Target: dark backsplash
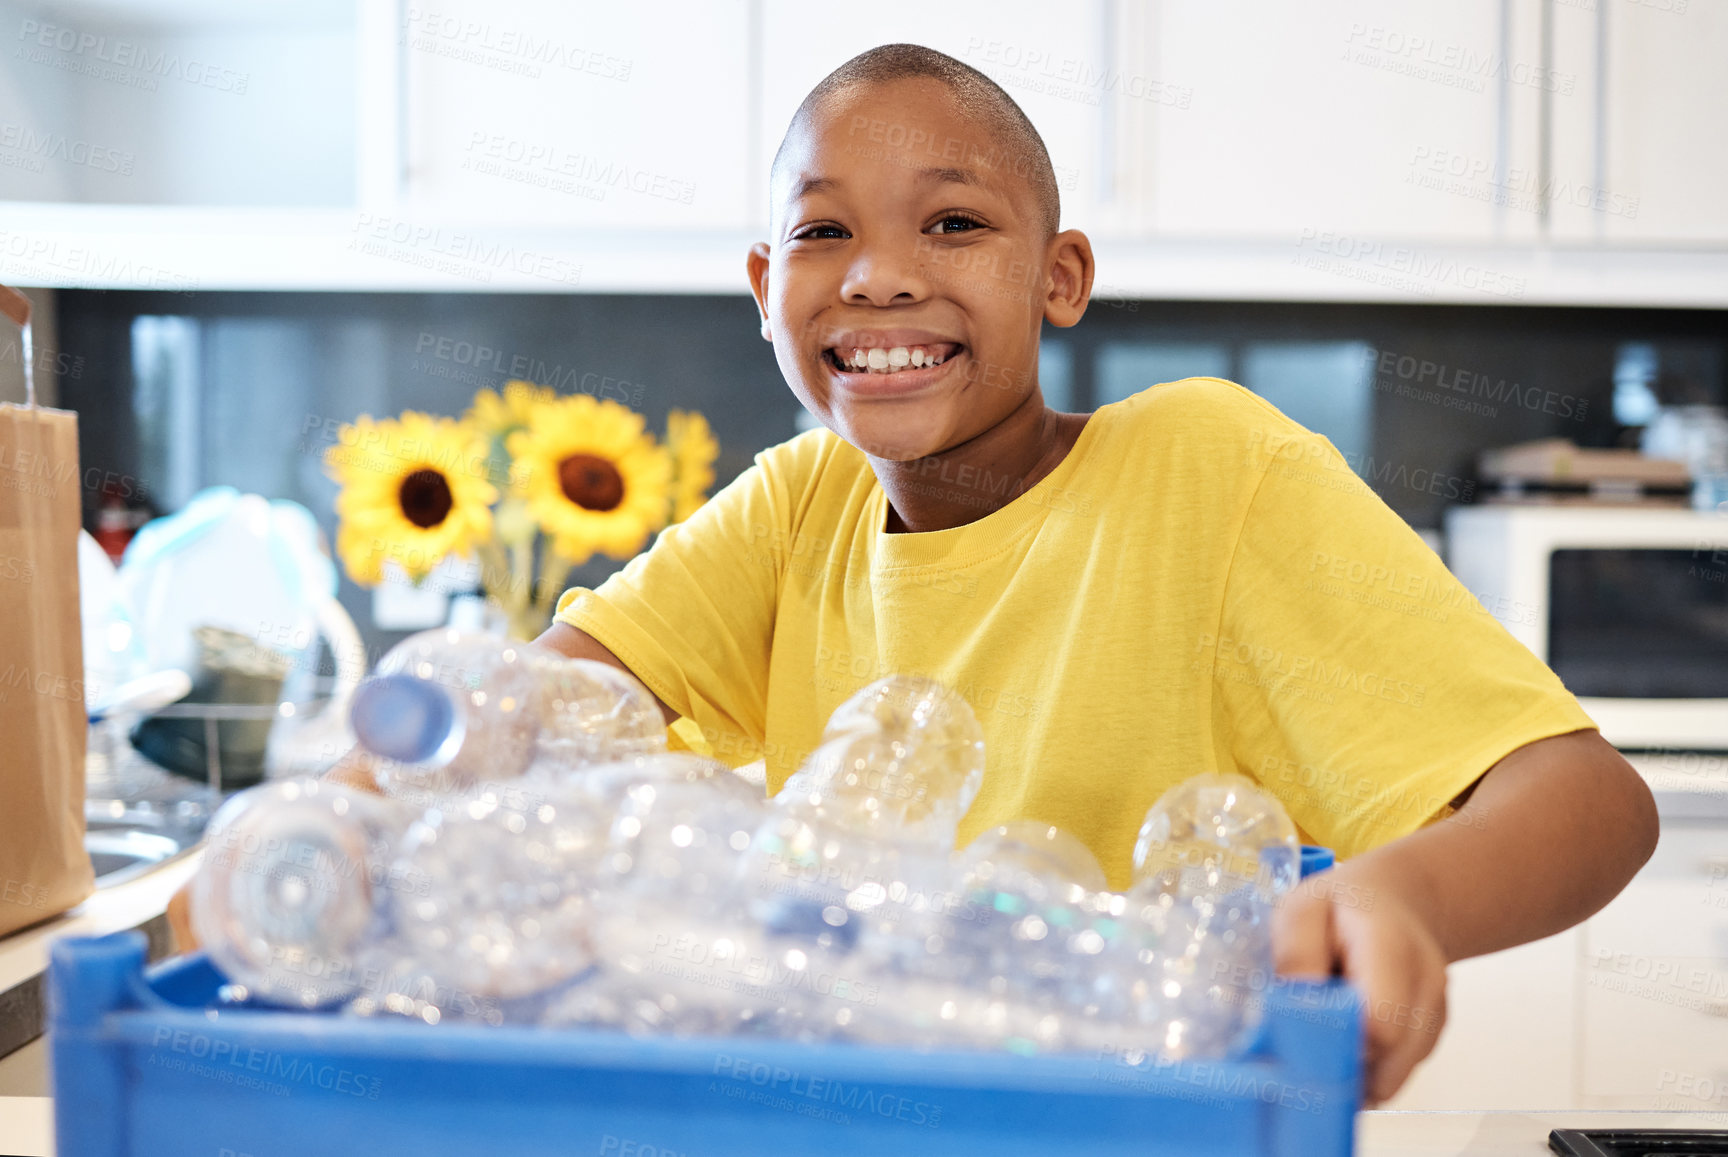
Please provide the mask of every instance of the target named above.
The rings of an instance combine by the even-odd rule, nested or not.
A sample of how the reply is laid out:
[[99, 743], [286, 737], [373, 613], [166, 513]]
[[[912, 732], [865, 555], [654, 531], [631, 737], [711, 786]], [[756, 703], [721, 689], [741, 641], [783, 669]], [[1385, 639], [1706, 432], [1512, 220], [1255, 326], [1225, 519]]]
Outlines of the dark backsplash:
[[[333, 533], [335, 485], [323, 476], [319, 457], [341, 422], [413, 409], [460, 415], [476, 390], [517, 377], [624, 401], [662, 430], [668, 408], [696, 409], [708, 416], [724, 449], [716, 471], [722, 483], [749, 465], [754, 452], [793, 435], [798, 408], [758, 330], [753, 302], [742, 296], [64, 292], [60, 296], [60, 346], [82, 358], [80, 373], [60, 377], [59, 403], [80, 412], [82, 461], [135, 483], [161, 511], [202, 486], [222, 484], [303, 503]], [[1439, 526], [1445, 506], [1473, 495], [1475, 457], [1481, 449], [1557, 434], [1597, 447], [1626, 439], [1613, 410], [1614, 372], [1630, 342], [1653, 346], [1660, 367], [1653, 389], [1664, 402], [1727, 400], [1728, 312], [1526, 307], [1479, 307], [1122, 301], [1101, 299], [1074, 330], [1047, 330], [1046, 390], [1058, 408], [1083, 411], [1129, 390], [1188, 373], [1216, 373], [1242, 381], [1331, 438], [1388, 503], [1418, 529]], [[362, 612], [364, 597], [344, 579], [343, 602]], [[595, 582], [612, 564], [594, 564], [579, 577]]]

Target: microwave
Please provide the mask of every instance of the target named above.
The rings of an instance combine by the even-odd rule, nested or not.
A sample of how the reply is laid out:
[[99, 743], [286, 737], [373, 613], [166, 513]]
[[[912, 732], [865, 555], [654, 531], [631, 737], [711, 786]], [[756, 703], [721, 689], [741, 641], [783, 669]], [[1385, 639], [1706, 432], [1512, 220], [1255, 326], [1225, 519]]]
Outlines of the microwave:
[[1553, 669], [1610, 742], [1623, 749], [1728, 750], [1728, 515], [1681, 509], [1510, 504], [1452, 507], [1445, 516], [1447, 565], [1508, 631]]

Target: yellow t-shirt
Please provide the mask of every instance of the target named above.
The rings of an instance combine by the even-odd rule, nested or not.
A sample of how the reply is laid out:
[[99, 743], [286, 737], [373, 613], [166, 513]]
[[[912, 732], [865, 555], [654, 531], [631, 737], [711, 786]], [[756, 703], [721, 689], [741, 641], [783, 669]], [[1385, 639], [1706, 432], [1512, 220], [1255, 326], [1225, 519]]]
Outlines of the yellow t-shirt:
[[[970, 525], [928, 533], [883, 533], [887, 502], [862, 452], [823, 429], [759, 453], [755, 465], [596, 590], [572, 589], [560, 601], [558, 618], [593, 635], [700, 732], [715, 754], [735, 765], [764, 757], [771, 793], [800, 765], [837, 704], [889, 673], [927, 674], [962, 692], [984, 726], [987, 771], [959, 839], [1014, 819], [1034, 819], [1070, 830], [1094, 850], [1115, 888], [1130, 882], [1132, 845], [1147, 809], [1169, 787], [1200, 772], [1235, 769], [1280, 797], [1305, 839], [1353, 856], [1423, 826], [1504, 754], [1537, 739], [1595, 726], [1554, 675], [1485, 612], [1417, 535], [1359, 480], [1332, 446], [1238, 385], [1200, 377], [1155, 387], [1093, 413], [1067, 457], [1039, 483]], [[961, 494], [1012, 494], [1012, 481], [939, 467], [917, 483]]]

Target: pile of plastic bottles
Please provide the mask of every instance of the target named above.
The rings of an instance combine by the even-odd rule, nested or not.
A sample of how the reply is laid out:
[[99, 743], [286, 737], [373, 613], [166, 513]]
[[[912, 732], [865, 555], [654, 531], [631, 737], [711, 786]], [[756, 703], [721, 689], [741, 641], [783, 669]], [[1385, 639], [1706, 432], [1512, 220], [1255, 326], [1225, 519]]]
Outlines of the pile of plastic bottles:
[[197, 932], [238, 1000], [425, 1021], [594, 1027], [640, 1034], [737, 1035], [1037, 1053], [1098, 1050], [1170, 1058], [1231, 1055], [1250, 1041], [1271, 967], [1269, 925], [1274, 903], [1299, 875], [1296, 831], [1277, 801], [1240, 776], [1201, 775], [1167, 792], [1149, 811], [1134, 852], [1135, 884], [1113, 893], [1088, 848], [1063, 830], [1029, 821], [994, 828], [955, 853], [956, 833], [985, 776], [983, 732], [965, 700], [928, 679], [895, 676], [865, 687], [833, 713], [819, 746], [772, 800], [720, 763], [671, 751], [655, 699], [625, 672], [492, 637], [441, 630], [415, 635], [390, 652], [355, 697], [352, 725], [378, 770], [379, 796], [309, 779], [270, 782], [236, 796], [214, 818], [192, 903]]

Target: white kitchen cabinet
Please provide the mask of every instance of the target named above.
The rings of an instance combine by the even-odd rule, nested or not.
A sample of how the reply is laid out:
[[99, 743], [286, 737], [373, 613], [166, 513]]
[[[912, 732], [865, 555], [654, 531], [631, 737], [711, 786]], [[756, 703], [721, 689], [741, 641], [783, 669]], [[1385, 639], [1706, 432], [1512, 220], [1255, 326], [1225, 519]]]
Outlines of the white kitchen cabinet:
[[1449, 1024], [1436, 1050], [1389, 1107], [1409, 1110], [1570, 1108], [1728, 1111], [1728, 824], [1666, 818], [1657, 851], [1622, 894], [1580, 927], [1529, 945], [1456, 964], [1449, 971]]
[[748, 217], [747, 194], [752, 187], [749, 115], [754, 54], [746, 0], [677, 5], [656, 19], [651, 8], [590, 0], [447, 0], [439, 4], [409, 5], [397, 27], [403, 86], [403, 182], [400, 210], [406, 217], [488, 225], [625, 228], [676, 232], [743, 228]]
[[1523, 1110], [1545, 1107], [1571, 1107], [1575, 1101], [1573, 1069], [1577, 1051], [1576, 969], [1578, 930], [1569, 931], [1505, 951], [1456, 963], [1448, 969], [1448, 1020], [1436, 1048], [1387, 1107], [1398, 1110]]
[[1728, 69], [1728, 6], [1713, 0], [1468, 0], [1388, 7], [1370, 0], [1085, 0], [1059, 7], [1042, 0], [675, 0], [627, 7], [594, 0], [260, 0], [240, 6], [198, 0], [20, 0], [17, 41], [0, 63], [0, 281], [93, 288], [743, 292], [743, 250], [767, 231], [767, 168], [797, 101], [829, 70], [863, 48], [900, 39], [932, 45], [984, 70], [1020, 102], [1048, 142], [1068, 225], [1086, 229], [1097, 243], [1100, 298], [1443, 302], [1720, 308], [1728, 304]]
[[1728, 72], [1728, 5], [1702, 0], [1618, 0], [1612, 3], [1555, 7], [1555, 53], [1558, 66], [1581, 76], [1592, 100], [1555, 103], [1550, 193], [1551, 237], [1566, 242], [1661, 245], [1728, 244], [1728, 199], [1722, 195], [1728, 176]]
[[1728, 1109], [1728, 825], [1673, 822], [1666, 825], [1656, 853], [1631, 887], [1585, 925], [1580, 958], [1579, 1094], [1581, 1106], [1597, 1108], [1683, 1108]]
[[1683, 957], [1635, 954], [1617, 970], [1591, 960], [1581, 991], [1578, 1078], [1581, 1105], [1594, 1108], [1728, 1109], [1728, 960], [1717, 957]]
[[[761, 53], [766, 63], [753, 171], [765, 181], [767, 168], [800, 101], [825, 75], [858, 53], [884, 43], [914, 42], [938, 49], [988, 74], [1020, 104], [1046, 142], [1062, 199], [1064, 227], [1093, 228], [1099, 195], [1100, 114], [1112, 89], [1123, 83], [1115, 70], [1114, 50], [1103, 22], [1104, 4], [1092, 2], [1065, 5], [1059, 11], [1043, 0], [890, 0], [869, 5], [801, 0], [762, 0]], [[765, 212], [754, 223], [766, 226]]]
[[1295, 252], [1320, 233], [1352, 238], [1487, 239], [1497, 234], [1492, 174], [1510, 161], [1499, 153], [1500, 61], [1504, 58], [1499, 3], [1478, 0], [1447, 5], [1389, 6], [1369, 0], [1338, 0], [1290, 5], [1241, 0], [1164, 0], [1123, 45], [1143, 55], [1132, 66], [1183, 92], [1182, 104], [1136, 107], [1140, 130], [1120, 137], [1123, 199], [1140, 206], [1136, 232], [1178, 236], [1282, 239]]
[[0, 200], [129, 205], [334, 206], [354, 203], [356, 163], [356, 8], [352, 0], [266, 1], [234, 7], [197, 3], [112, 5], [89, 0], [27, 1], [9, 9], [5, 52], [0, 54]]

